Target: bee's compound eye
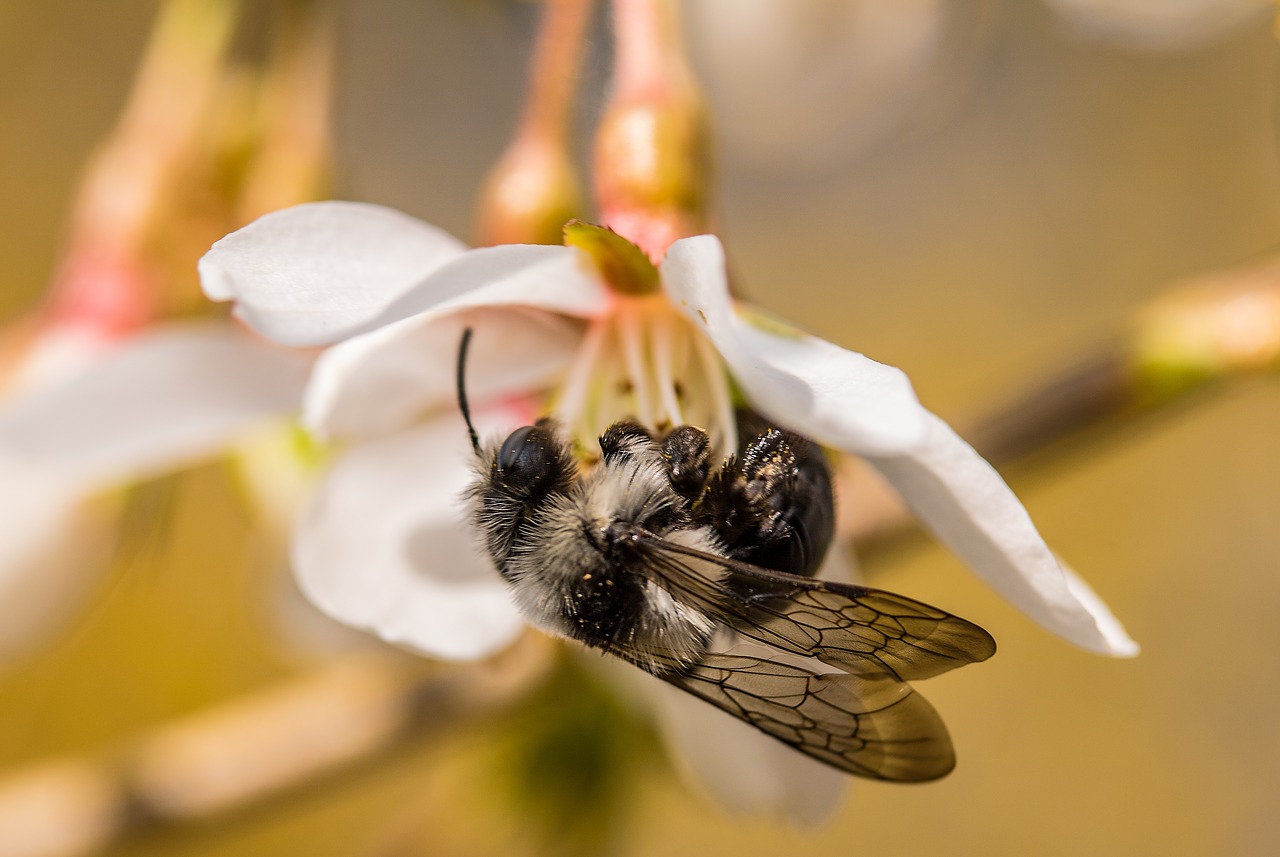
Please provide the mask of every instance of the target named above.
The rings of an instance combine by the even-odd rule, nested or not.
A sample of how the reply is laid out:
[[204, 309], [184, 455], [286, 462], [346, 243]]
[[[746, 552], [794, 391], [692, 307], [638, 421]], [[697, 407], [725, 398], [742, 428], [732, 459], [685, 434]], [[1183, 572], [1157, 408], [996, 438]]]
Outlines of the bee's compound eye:
[[496, 466], [504, 485], [510, 488], [533, 493], [544, 491], [556, 477], [560, 467], [557, 448], [547, 430], [534, 426], [526, 426], [513, 432], [502, 444], [496, 460]]

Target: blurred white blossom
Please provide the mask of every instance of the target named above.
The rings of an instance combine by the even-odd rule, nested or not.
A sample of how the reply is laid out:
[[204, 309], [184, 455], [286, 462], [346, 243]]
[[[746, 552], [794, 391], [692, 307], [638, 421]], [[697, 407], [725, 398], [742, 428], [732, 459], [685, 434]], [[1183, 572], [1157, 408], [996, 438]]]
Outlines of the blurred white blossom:
[[939, 103], [939, 96], [954, 95], [950, 85], [966, 76], [962, 69], [988, 14], [979, 3], [962, 7], [940, 0], [701, 0], [686, 7], [695, 56], [729, 151], [750, 159], [775, 164], [823, 162], [832, 158], [845, 158]]
[[263, 210], [311, 197], [326, 168], [331, 25], [325, 8], [301, 7], [275, 21], [270, 44], [259, 60], [245, 62], [230, 49], [244, 10], [239, 2], [167, 0], [158, 6], [151, 36], [119, 118], [89, 162], [72, 206], [67, 245], [43, 305], [5, 331], [6, 347], [0, 351], [0, 503], [7, 525], [0, 539], [0, 656], [39, 641], [82, 604], [110, 556], [110, 500], [129, 485], [227, 451], [248, 432], [296, 413], [312, 357], [270, 344], [225, 319], [192, 319], [209, 313], [190, 270], [195, 255], [213, 236]]
[[1274, 6], [1270, 0], [1045, 0], [1060, 16], [1084, 35], [1102, 41], [1153, 49], [1187, 49], [1213, 41], [1242, 25], [1262, 20]]
[[11, 369], [22, 384], [0, 402], [0, 502], [6, 524], [0, 555], [0, 655], [34, 645], [74, 612], [92, 590], [90, 585], [110, 557], [108, 529], [101, 515], [104, 495], [134, 482], [175, 469], [226, 449], [242, 432], [297, 410], [310, 362], [305, 356], [264, 343], [226, 323], [170, 323], [118, 338], [95, 338], [56, 328], [41, 336]]

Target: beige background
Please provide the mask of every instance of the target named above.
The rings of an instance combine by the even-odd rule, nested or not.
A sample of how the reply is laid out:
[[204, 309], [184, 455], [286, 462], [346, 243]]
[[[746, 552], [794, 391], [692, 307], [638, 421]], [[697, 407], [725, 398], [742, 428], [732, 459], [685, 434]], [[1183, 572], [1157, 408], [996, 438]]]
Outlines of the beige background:
[[[954, 3], [970, 19], [960, 54], [887, 132], [871, 141], [765, 163], [720, 136], [720, 230], [745, 291], [765, 306], [826, 337], [907, 369], [927, 405], [959, 421], [988, 407], [1120, 327], [1133, 310], [1172, 280], [1261, 258], [1280, 237], [1277, 44], [1265, 17], [1207, 46], [1160, 54], [1084, 41], [1036, 2]], [[922, 539], [871, 559], [876, 583], [942, 605], [989, 628], [1002, 647], [993, 662], [930, 682], [926, 690], [953, 730], [961, 765], [946, 781], [916, 788], [858, 782], [834, 822], [806, 834], [718, 815], [664, 776], [643, 772], [625, 855], [777, 854], [1128, 855], [1272, 854], [1280, 844], [1280, 620], [1280, 400], [1275, 376], [1245, 380], [1111, 435], [1064, 446], [1008, 475], [1052, 545], [1088, 577], [1145, 648], [1139, 660], [1117, 663], [1078, 652], [1039, 630], [968, 575], [953, 557]], [[256, 580], [273, 565], [272, 554], [248, 528], [223, 471], [212, 465], [149, 489], [102, 595], [72, 633], [0, 680], [0, 765], [93, 749], [133, 730], [257, 687], [290, 669], [264, 635]], [[366, 1], [344, 9], [338, 105], [338, 185], [342, 196], [391, 204], [466, 235], [470, 194], [503, 142], [516, 104], [531, 11], [526, 5]], [[42, 290], [80, 163], [119, 109], [154, 3], [5, 0], [0, 22], [0, 308], [13, 313]], [[484, 808], [449, 803], [450, 783], [468, 769], [468, 747], [419, 745], [259, 810], [122, 844], [116, 855], [354, 854], [407, 829], [406, 853], [484, 853]], [[605, 62], [596, 55], [589, 104], [596, 104]], [[142, 536], [160, 514], [165, 536]]]

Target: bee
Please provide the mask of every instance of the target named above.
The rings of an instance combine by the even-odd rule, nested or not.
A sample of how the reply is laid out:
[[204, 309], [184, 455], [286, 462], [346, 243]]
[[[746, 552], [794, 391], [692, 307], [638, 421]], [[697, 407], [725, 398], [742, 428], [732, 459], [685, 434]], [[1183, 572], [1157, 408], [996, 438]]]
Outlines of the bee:
[[946, 775], [956, 764], [950, 737], [938, 713], [907, 683], [988, 659], [995, 651], [994, 639], [980, 627], [929, 605], [889, 592], [812, 578], [833, 536], [834, 500], [825, 454], [813, 441], [746, 415], [743, 448], [723, 461], [714, 462], [709, 434], [689, 424], [655, 432], [633, 421], [618, 421], [599, 438], [599, 458], [589, 470], [579, 463], [566, 430], [548, 418], [517, 429], [500, 441], [482, 445], [471, 421], [462, 378], [470, 330], [463, 334], [458, 363], [458, 397], [477, 459], [476, 478], [468, 496], [481, 541], [527, 622], [543, 631], [604, 652], [684, 690], [811, 757], [850, 774], [895, 782], [927, 781]]

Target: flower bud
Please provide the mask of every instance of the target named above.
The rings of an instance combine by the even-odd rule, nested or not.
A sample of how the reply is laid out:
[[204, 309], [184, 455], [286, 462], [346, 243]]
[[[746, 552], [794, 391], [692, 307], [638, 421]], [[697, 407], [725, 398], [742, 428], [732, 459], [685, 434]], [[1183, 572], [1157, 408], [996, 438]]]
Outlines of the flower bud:
[[1274, 369], [1280, 364], [1280, 260], [1259, 267], [1216, 275], [1189, 284], [1152, 303], [1140, 317], [1134, 336], [1136, 365], [1143, 393], [1160, 400], [1193, 385], [1229, 374]]
[[558, 135], [531, 133], [517, 138], [492, 170], [479, 196], [475, 234], [478, 245], [514, 243], [559, 244], [564, 224], [583, 210], [577, 175], [565, 146], [557, 139]]
[[709, 147], [705, 108], [684, 55], [679, 29], [678, 7], [667, 0], [619, 0], [615, 7], [616, 71], [612, 97], [597, 131], [595, 143], [596, 201], [605, 224], [636, 244], [657, 262], [673, 241], [704, 231], [709, 169]]
[[634, 241], [656, 260], [674, 240], [703, 231], [709, 169], [707, 129], [702, 103], [690, 86], [638, 93], [638, 97], [618, 99], [609, 109], [598, 130], [596, 144], [596, 187], [599, 206], [609, 226]]

